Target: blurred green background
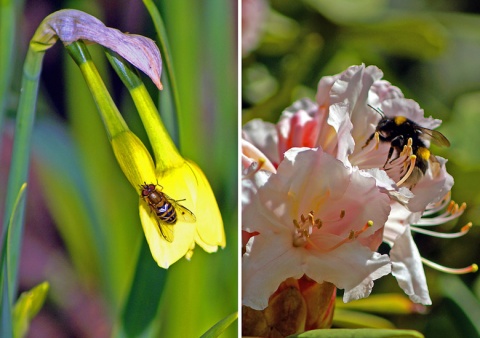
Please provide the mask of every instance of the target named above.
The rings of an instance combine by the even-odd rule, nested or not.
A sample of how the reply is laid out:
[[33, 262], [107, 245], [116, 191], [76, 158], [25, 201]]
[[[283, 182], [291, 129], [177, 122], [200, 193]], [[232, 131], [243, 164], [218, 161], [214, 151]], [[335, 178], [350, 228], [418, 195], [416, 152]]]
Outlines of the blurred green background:
[[[237, 310], [238, 294], [237, 125], [238, 118], [237, 91], [237, 1], [209, 0], [154, 1], [164, 20], [169, 40], [182, 112], [178, 119], [178, 141], [182, 154], [198, 163], [205, 173], [216, 195], [223, 218], [227, 240], [227, 247], [213, 254], [207, 254], [197, 246], [191, 261], [181, 260], [167, 270], [160, 269], [149, 256], [138, 214], [138, 191], [133, 190], [118, 167], [96, 108], [79, 70], [59, 43], [46, 53], [40, 84], [28, 194], [19, 283], [20, 291], [27, 290], [45, 280], [49, 281], [50, 289], [46, 303], [31, 325], [28, 337], [105, 337], [112, 336], [171, 337], [195, 337], [201, 335], [216, 323]], [[71, 8], [82, 10], [97, 17], [107, 25], [123, 31], [157, 38], [152, 19], [141, 1], [114, 1], [6, 0], [0, 2], [0, 13], [12, 18], [10, 27], [2, 26], [3, 47], [0, 51], [2, 88], [1, 93], [5, 118], [1, 121], [0, 212], [3, 211], [15, 115], [20, 91], [21, 69], [30, 38], [42, 20], [56, 10]], [[142, 125], [128, 93], [108, 64], [100, 47], [89, 46], [94, 61], [131, 130], [148, 144]], [[143, 77], [153, 99], [159, 101], [159, 93], [147, 77]], [[223, 337], [237, 337], [236, 323], [227, 329]]]
[[[476, 1], [360, 0], [311, 0], [293, 1], [271, 0], [265, 2], [269, 7], [260, 30], [259, 43], [243, 56], [242, 71], [242, 124], [257, 116], [275, 123], [282, 111], [298, 98], [309, 97], [314, 100], [318, 81], [322, 76], [340, 73], [351, 65], [365, 64], [378, 66], [384, 73], [384, 78], [402, 90], [405, 96], [418, 102], [427, 114], [444, 121], [440, 129], [453, 144], [447, 149], [434, 149], [434, 153], [448, 159], [447, 168], [456, 181], [451, 194], [457, 203], [467, 202], [468, 208], [458, 221], [445, 224], [435, 229], [444, 232], [456, 231], [470, 220], [475, 225], [465, 237], [449, 240], [416, 235], [416, 241], [422, 256], [446, 266], [460, 268], [480, 261], [480, 148], [480, 2]], [[480, 337], [480, 279], [478, 274], [454, 276], [425, 267], [433, 305], [427, 308], [428, 313], [386, 317], [398, 327], [418, 330], [428, 337]], [[402, 291], [392, 276], [375, 281], [374, 294]]]

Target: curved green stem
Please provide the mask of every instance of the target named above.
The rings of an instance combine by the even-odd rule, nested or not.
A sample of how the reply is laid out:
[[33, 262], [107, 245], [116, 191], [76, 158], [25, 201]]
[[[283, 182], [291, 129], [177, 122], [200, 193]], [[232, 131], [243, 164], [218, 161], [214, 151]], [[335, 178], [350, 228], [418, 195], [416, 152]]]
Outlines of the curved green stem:
[[113, 67], [129, 91], [131, 96], [138, 111], [154, 152], [157, 169], [161, 171], [182, 165], [184, 161], [167, 131], [150, 96], [137, 71], [130, 66], [126, 61], [113, 51], [106, 49], [108, 58]]
[[76, 41], [66, 46], [67, 50], [80, 69], [86, 81], [100, 113], [103, 122], [107, 131], [108, 136], [110, 141], [116, 135], [129, 130], [129, 129], [115, 104], [97, 70], [84, 43], [80, 41]]
[[159, 40], [159, 48], [162, 56], [164, 68], [166, 75], [166, 79], [163, 80], [164, 89], [162, 93], [160, 93], [160, 111], [175, 144], [179, 145], [180, 135], [178, 125], [178, 116], [181, 115], [181, 111], [180, 102], [178, 94], [178, 89], [175, 78], [171, 54], [166, 31], [163, 20], [157, 8], [152, 0], [142, 0], [152, 18]]

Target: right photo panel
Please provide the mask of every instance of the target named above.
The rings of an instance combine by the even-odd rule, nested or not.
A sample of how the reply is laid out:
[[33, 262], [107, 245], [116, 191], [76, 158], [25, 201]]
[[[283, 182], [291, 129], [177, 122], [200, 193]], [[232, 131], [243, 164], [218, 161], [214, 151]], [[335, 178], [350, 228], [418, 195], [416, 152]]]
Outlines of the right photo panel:
[[475, 56], [480, 54], [480, 6], [468, 2], [430, 1], [322, 1], [241, 0], [241, 7], [241, 242], [241, 336], [270, 337], [480, 337], [480, 279], [477, 272], [480, 259], [480, 178], [480, 132], [480, 59]]

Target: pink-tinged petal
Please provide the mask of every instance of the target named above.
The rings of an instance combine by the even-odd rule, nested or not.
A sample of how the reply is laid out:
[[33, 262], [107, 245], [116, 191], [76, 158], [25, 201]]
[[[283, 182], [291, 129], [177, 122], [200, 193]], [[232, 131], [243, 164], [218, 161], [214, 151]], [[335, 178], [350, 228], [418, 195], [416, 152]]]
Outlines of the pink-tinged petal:
[[302, 253], [306, 249], [292, 250], [291, 241], [291, 236], [286, 233], [275, 237], [258, 235], [251, 238], [247, 244], [246, 251], [243, 257], [242, 264], [243, 271], [242, 280], [242, 294], [243, 304], [257, 310], [261, 310], [267, 307], [269, 298], [283, 281], [290, 277], [299, 279], [304, 273], [302, 267]]
[[[367, 237], [383, 226], [387, 219], [390, 209], [388, 196], [379, 192], [374, 179], [365, 177], [359, 172], [346, 167], [342, 162], [325, 153], [320, 149], [294, 148], [285, 153], [285, 159], [278, 168], [277, 175], [270, 176], [268, 184], [258, 191], [258, 195], [260, 203], [267, 206], [269, 210], [273, 211], [272, 220], [281, 223], [287, 221], [287, 226], [291, 226], [294, 219], [298, 220], [301, 215], [313, 211], [316, 216], [324, 220], [322, 228], [318, 229], [318, 233], [330, 233], [347, 237], [351, 230], [358, 231], [365, 227], [367, 222], [372, 221], [373, 225], [360, 236], [360, 238]], [[344, 217], [338, 219], [343, 209], [345, 212]], [[375, 244], [380, 245], [380, 241]]]
[[336, 146], [330, 153], [338, 159], [345, 163], [349, 163], [348, 159], [348, 155], [352, 153], [355, 145], [354, 140], [351, 134], [352, 128], [353, 130], [353, 125], [350, 119], [349, 111], [349, 107], [342, 103], [338, 103], [331, 106], [328, 119], [328, 124], [332, 126], [336, 133]]
[[251, 233], [259, 230], [266, 231], [262, 228], [257, 228], [257, 224], [262, 225], [263, 223], [259, 221], [257, 214], [258, 197], [257, 195], [258, 189], [266, 183], [271, 173], [266, 171], [257, 171], [255, 175], [251, 176], [247, 179], [242, 179], [242, 230], [244, 230]]
[[408, 207], [412, 212], [416, 212], [420, 211], [423, 212], [430, 203], [434, 203], [439, 201], [452, 189], [454, 182], [453, 178], [446, 170], [445, 165], [447, 161], [442, 157], [435, 157], [438, 162], [434, 161], [429, 161], [429, 167], [424, 176], [412, 189], [414, 196], [409, 202]]
[[435, 119], [431, 117], [424, 117], [424, 111], [420, 107], [418, 103], [413, 100], [409, 99], [402, 98], [394, 99], [383, 101], [380, 108], [387, 117], [403, 116], [414, 122], [420, 126], [424, 128], [430, 129], [434, 129], [441, 125], [441, 120]]
[[242, 128], [242, 138], [252, 144], [262, 152], [274, 165], [278, 165], [280, 158], [278, 150], [278, 138], [276, 129], [275, 125], [271, 123], [265, 122], [259, 119], [255, 119], [246, 123]]
[[305, 274], [319, 283], [323, 281], [328, 281], [334, 284], [338, 288], [345, 289], [344, 300], [345, 302], [366, 297], [370, 294], [373, 286], [373, 280], [377, 279], [391, 272], [390, 261], [387, 255], [382, 255], [374, 253], [357, 242], [353, 242], [341, 246], [339, 249], [325, 253], [312, 252], [306, 257]]
[[[254, 163], [248, 169], [244, 171], [244, 177], [242, 180], [242, 211], [243, 215], [242, 220], [242, 230], [244, 230], [251, 233], [256, 231], [257, 218], [255, 218], [258, 201], [257, 193], [259, 188], [265, 184], [272, 173], [264, 170], [258, 170], [258, 163]], [[253, 216], [253, 219], [250, 220], [249, 216]]]
[[385, 80], [379, 80], [375, 81], [371, 88], [369, 95], [369, 101], [372, 106], [378, 106], [382, 102], [390, 99], [399, 98], [403, 98], [404, 96], [400, 89], [398, 87], [391, 85], [391, 83]]
[[374, 252], [372, 256], [366, 263], [365, 269], [371, 272], [364, 280], [354, 287], [350, 289], [346, 288], [343, 296], [343, 300], [345, 303], [367, 297], [370, 295], [372, 289], [374, 284], [374, 280], [378, 279], [390, 273], [392, 268], [391, 267], [390, 258], [386, 255], [381, 255], [378, 253]]
[[339, 76], [333, 84], [330, 91], [328, 124], [334, 128], [338, 135], [339, 148], [338, 146], [336, 157], [343, 160], [354, 151], [355, 144], [354, 140], [361, 139], [366, 139], [374, 130], [373, 122], [367, 104], [370, 89], [374, 82], [381, 78], [384, 74], [376, 67], [372, 66], [366, 67], [363, 65], [350, 67]]
[[281, 282], [290, 277], [299, 278], [304, 274], [319, 283], [326, 281], [346, 289], [351, 298], [368, 296], [374, 280], [390, 272], [388, 256], [380, 256], [374, 252], [381, 242], [383, 226], [388, 216], [390, 209], [388, 196], [378, 191], [375, 181], [372, 177], [366, 177], [354, 168], [346, 167], [343, 163], [320, 149], [302, 148], [293, 148], [285, 153], [284, 159], [277, 168], [277, 173], [269, 176], [266, 183], [259, 187], [256, 194], [249, 194], [256, 188], [248, 187], [248, 203], [244, 206], [242, 216], [243, 229], [256, 234], [247, 244], [243, 262], [245, 303], [250, 307], [261, 308], [268, 304], [268, 298], [276, 289]]
[[397, 201], [405, 206], [414, 196], [414, 195], [408, 188], [404, 187], [398, 187], [393, 180], [389, 177], [385, 171], [377, 168], [373, 168], [360, 171], [360, 172], [368, 177], [373, 177], [376, 181], [377, 188], [381, 191], [387, 193], [392, 199]]
[[[285, 159], [278, 168], [278, 175], [272, 177], [272, 187], [281, 191], [287, 192], [294, 198], [298, 200], [300, 205], [309, 205], [311, 200], [318, 200], [324, 194], [328, 192], [328, 197], [334, 200], [344, 195], [349, 183], [349, 179], [350, 169], [346, 168], [343, 163], [323, 152], [321, 148], [294, 148], [285, 153]], [[299, 217], [295, 213], [290, 216]]]
[[391, 201], [391, 211], [388, 218], [387, 222], [385, 224], [383, 236], [384, 235], [383, 240], [392, 247], [397, 238], [403, 234], [406, 227], [417, 222], [421, 218], [421, 213], [413, 213], [404, 206], [397, 202]]
[[295, 147], [315, 147], [320, 130], [318, 121], [315, 115], [317, 108], [315, 104], [308, 99], [304, 99], [299, 101], [298, 101], [284, 111], [280, 120], [277, 125], [279, 153], [281, 154], [285, 153], [288, 149]]
[[424, 271], [420, 255], [417, 247], [414, 242], [410, 231], [410, 227], [407, 225], [404, 229], [403, 233], [396, 237], [394, 244], [390, 252], [390, 258], [392, 262], [392, 275], [396, 278], [399, 285], [410, 298], [413, 302], [425, 305], [432, 305]]
[[270, 161], [266, 155], [251, 143], [247, 141], [242, 139], [241, 145], [242, 147], [242, 166], [244, 170], [248, 169], [254, 163], [261, 163], [261, 168], [258, 169], [266, 170], [272, 172], [276, 172], [274, 165]]
[[321, 108], [330, 106], [330, 92], [335, 82], [341, 77], [343, 73], [331, 76], [325, 76], [321, 78], [318, 84], [316, 96], [316, 99], [317, 103]]

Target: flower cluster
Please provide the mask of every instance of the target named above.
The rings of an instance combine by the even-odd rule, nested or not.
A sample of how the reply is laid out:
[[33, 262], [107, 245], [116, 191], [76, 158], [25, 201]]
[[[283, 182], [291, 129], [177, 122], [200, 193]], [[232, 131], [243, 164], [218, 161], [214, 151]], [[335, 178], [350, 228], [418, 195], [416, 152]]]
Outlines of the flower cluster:
[[[280, 284], [289, 278], [299, 279], [306, 277], [318, 283], [328, 282], [344, 290], [343, 298], [345, 302], [369, 296], [376, 279], [391, 273], [412, 301], [427, 305], [431, 303], [422, 263], [435, 265], [421, 257], [412, 236], [411, 231], [439, 235], [418, 226], [440, 224], [461, 215], [466, 206], [459, 206], [449, 199], [453, 178], [446, 172], [446, 160], [429, 152], [430, 141], [441, 138], [445, 146], [449, 143], [440, 133], [433, 131], [442, 121], [424, 117], [424, 112], [415, 101], [405, 98], [400, 89], [383, 80], [383, 73], [376, 66], [351, 66], [340, 74], [322, 78], [319, 83], [315, 102], [308, 99], [299, 100], [283, 112], [278, 123], [274, 124], [257, 119], [244, 124], [242, 136], [242, 163], [243, 169], [242, 192], [242, 228], [244, 235], [243, 276], [243, 304], [255, 310], [265, 310]], [[379, 254], [378, 249], [382, 241], [391, 247], [389, 254]], [[467, 268], [450, 271], [462, 273], [476, 270], [476, 264]], [[467, 224], [459, 234], [440, 235], [454, 237], [466, 233], [471, 224]], [[444, 209], [444, 214], [427, 218], [421, 217], [439, 214]]]

